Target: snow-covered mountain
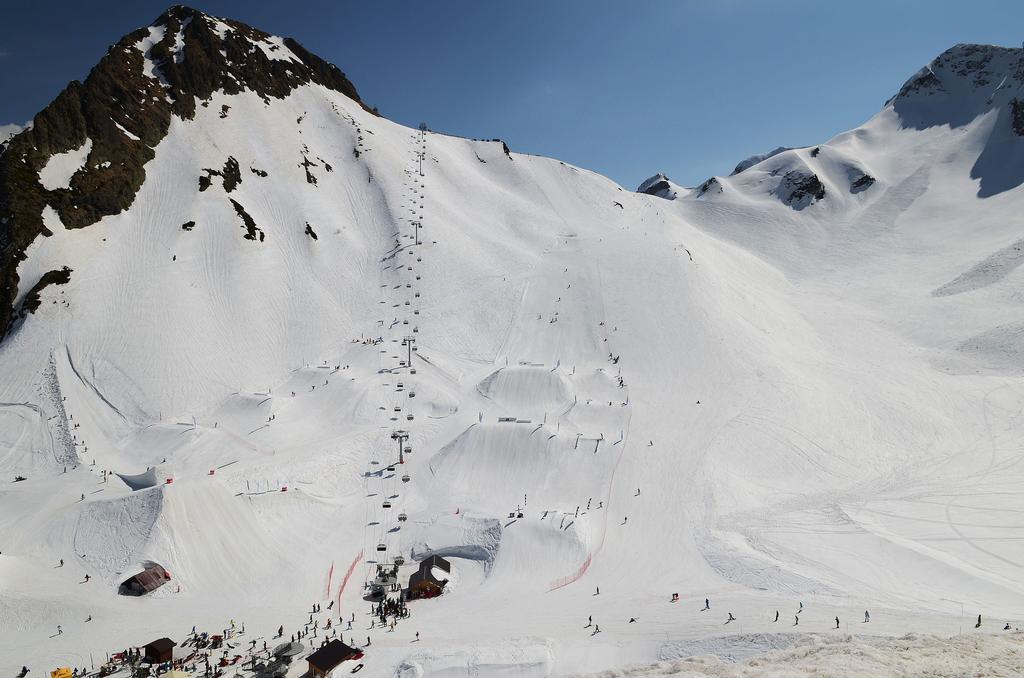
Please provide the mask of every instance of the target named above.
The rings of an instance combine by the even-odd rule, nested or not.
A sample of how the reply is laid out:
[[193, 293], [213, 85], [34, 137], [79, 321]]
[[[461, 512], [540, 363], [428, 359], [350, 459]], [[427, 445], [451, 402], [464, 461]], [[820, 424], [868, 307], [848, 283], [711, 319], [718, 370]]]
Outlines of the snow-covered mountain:
[[[815, 147], [783, 150], [732, 174], [688, 189], [656, 176], [639, 194], [561, 161], [512, 153], [504, 145], [405, 128], [375, 114], [340, 71], [288, 40], [179, 6], [115, 44], [82, 84], [73, 83], [0, 153], [0, 234], [5, 336], [0, 349], [0, 472], [27, 480], [0, 486], [0, 653], [4, 669], [71, 664], [159, 637], [245, 622], [239, 648], [302, 628], [315, 601], [320, 621], [357, 618], [343, 637], [366, 647], [365, 676], [556, 675], [736, 648], [735, 633], [757, 635], [756, 647], [796, 643], [805, 636], [774, 636], [802, 603], [799, 631], [822, 634], [871, 610], [873, 634], [955, 633], [969, 616], [1020, 618], [1024, 605], [1019, 436], [1024, 342], [1019, 308], [1022, 50], [960, 45], [921, 70], [868, 124]], [[441, 598], [411, 603], [412, 614], [392, 632], [370, 626], [362, 584], [399, 555], [403, 582], [430, 553], [451, 560], [450, 582]], [[119, 596], [118, 585], [149, 562], [171, 571], [171, 583], [142, 598]]]

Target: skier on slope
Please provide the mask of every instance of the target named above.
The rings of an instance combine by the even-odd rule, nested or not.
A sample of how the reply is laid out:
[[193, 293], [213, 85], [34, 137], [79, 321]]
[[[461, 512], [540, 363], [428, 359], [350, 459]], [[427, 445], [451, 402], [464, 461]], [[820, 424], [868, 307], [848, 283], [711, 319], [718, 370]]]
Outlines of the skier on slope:
[[837, 615], [835, 618], [836, 625], [835, 628], [838, 629], [839, 629], [840, 625], [840, 621]]
[[865, 610], [864, 615], [864, 623], [866, 623], [870, 622], [870, 616], [869, 611]]
[[735, 620], [735, 618], [731, 612], [728, 613], [728, 618], [726, 622], [727, 623], [729, 623]]
[[779, 618], [779, 611], [777, 610], [776, 609], [775, 616], [773, 623], [776, 622], [778, 622]]
[[983, 615], [979, 614], [975, 628], [980, 628], [980, 627], [982, 623], [982, 616]]

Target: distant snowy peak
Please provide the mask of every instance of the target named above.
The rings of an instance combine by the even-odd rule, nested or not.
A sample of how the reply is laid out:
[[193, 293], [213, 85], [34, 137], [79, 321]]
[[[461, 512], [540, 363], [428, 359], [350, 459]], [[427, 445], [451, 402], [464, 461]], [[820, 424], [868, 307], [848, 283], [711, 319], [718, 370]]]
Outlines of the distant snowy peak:
[[652, 195], [671, 200], [675, 199], [677, 195], [666, 175], [659, 173], [641, 183], [636, 192]]
[[266, 100], [283, 98], [300, 86], [314, 84], [334, 90], [362, 105], [356, 89], [340, 69], [307, 51], [293, 39], [276, 37], [236, 21], [214, 17], [180, 4], [167, 10], [153, 24], [130, 33], [112, 46], [83, 82], [73, 81], [42, 111], [36, 115], [31, 126], [0, 145], [0, 339], [14, 320], [13, 304], [19, 285], [17, 269], [29, 245], [40, 235], [51, 235], [41, 216], [49, 205], [66, 228], [82, 228], [130, 207], [146, 176], [145, 166], [154, 156], [154, 149], [168, 132], [172, 118], [193, 119], [197, 106], [206, 106], [216, 92], [232, 95], [250, 90]]
[[[992, 115], [992, 125], [970, 143], [983, 142], [970, 176], [979, 181], [977, 196], [988, 197], [1024, 184], [1024, 49], [972, 44], [960, 44], [948, 49], [911, 77], [887, 103], [878, 117], [894, 119], [898, 129], [909, 131], [941, 126], [961, 128], [984, 116]], [[884, 167], [895, 152], [895, 137], [877, 138], [870, 123], [818, 146], [799, 148], [778, 147], [769, 152], [751, 156], [738, 163], [729, 177], [712, 177], [693, 190], [676, 187], [660, 174], [648, 180], [637, 190], [657, 196], [694, 200], [765, 199], [798, 211], [809, 208], [839, 210], [861, 206], [881, 192], [878, 187], [887, 185], [884, 174], [876, 174], [872, 167]], [[978, 153], [977, 147], [964, 152]]]
[[745, 159], [736, 165], [730, 176], [738, 174], [751, 167], [761, 162], [778, 154], [792, 149], [788, 147], [778, 147], [766, 153], [753, 155]]
[[[1022, 90], [1024, 86], [1024, 49], [972, 44], [959, 44], [942, 53], [926, 66], [913, 75], [889, 102], [907, 126], [920, 127], [948, 124], [955, 127], [962, 126], [988, 110], [1003, 108], [1012, 112], [1021, 110]], [[1019, 126], [1018, 134], [1024, 135], [1024, 123]]]

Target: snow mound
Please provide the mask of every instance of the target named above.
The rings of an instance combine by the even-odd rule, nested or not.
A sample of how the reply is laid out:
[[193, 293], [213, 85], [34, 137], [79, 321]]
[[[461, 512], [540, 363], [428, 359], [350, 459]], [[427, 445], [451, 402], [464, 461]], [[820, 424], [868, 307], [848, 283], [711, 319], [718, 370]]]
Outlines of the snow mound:
[[512, 639], [500, 645], [463, 647], [415, 652], [396, 669], [393, 678], [474, 678], [478, 676], [495, 676], [523, 678], [542, 678], [551, 675], [556, 666], [554, 658], [554, 649], [549, 641], [525, 639]]
[[562, 410], [572, 403], [571, 385], [560, 369], [554, 369], [544, 366], [532, 366], [527, 365], [507, 367], [497, 370], [480, 382], [478, 389], [482, 395], [491, 399], [505, 408], [514, 416], [529, 417], [539, 412], [556, 411]]
[[62, 153], [58, 153], [51, 156], [44, 167], [39, 172], [40, 183], [48, 190], [55, 190], [69, 187], [72, 178], [85, 164], [92, 148], [92, 140], [88, 138], [79, 148]]

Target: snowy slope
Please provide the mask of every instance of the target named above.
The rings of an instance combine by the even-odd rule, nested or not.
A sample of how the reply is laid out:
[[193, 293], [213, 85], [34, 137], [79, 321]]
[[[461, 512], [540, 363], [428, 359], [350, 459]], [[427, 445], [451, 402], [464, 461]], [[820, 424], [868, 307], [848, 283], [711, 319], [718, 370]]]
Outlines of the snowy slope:
[[[39, 670], [169, 635], [245, 621], [242, 644], [301, 629], [313, 601], [336, 621], [356, 613], [355, 642], [372, 635], [364, 673], [383, 676], [544, 675], [591, 671], [671, 657], [678, 645], [734, 633], [780, 631], [802, 600], [801, 631], [829, 634], [835, 614], [852, 624], [870, 607], [872, 634], [953, 633], [974, 628], [962, 615], [1020, 619], [1024, 605], [1019, 448], [1021, 333], [1015, 315], [1019, 190], [979, 188], [1013, 181], [973, 169], [1011, 124], [1004, 111], [1021, 79], [998, 80], [990, 97], [955, 88], [957, 66], [938, 67], [954, 118], [941, 122], [900, 111], [917, 93], [903, 92], [870, 122], [817, 148], [784, 150], [705, 190], [677, 188], [674, 200], [625, 191], [601, 176], [549, 159], [504, 152], [502, 145], [414, 131], [382, 119], [338, 89], [308, 81], [279, 96], [216, 91], [188, 115], [171, 115], [130, 206], [83, 228], [68, 228], [54, 205], [39, 214], [51, 235], [35, 237], [18, 266], [17, 308], [47, 271], [71, 269], [67, 283], [42, 288], [38, 304], [0, 345], [0, 469], [29, 479], [0, 487], [0, 654], [4, 670]], [[402, 579], [430, 552], [451, 558], [451, 585], [440, 599], [418, 602], [393, 633], [369, 627], [362, 587], [377, 563], [403, 555]], [[155, 27], [133, 67], [155, 79], [189, 49], [187, 33]], [[117, 584], [151, 560], [169, 569], [174, 580], [145, 599], [117, 596]], [[290, 60], [287, 44], [267, 37], [252, 45], [268, 58]], [[397, 464], [396, 429], [409, 431], [407, 463]], [[988, 69], [1020, 58], [1020, 50], [994, 50]], [[145, 55], [182, 41], [162, 64]], [[851, 190], [863, 173], [876, 180], [863, 190]], [[590, 615], [602, 630], [583, 629]]]

